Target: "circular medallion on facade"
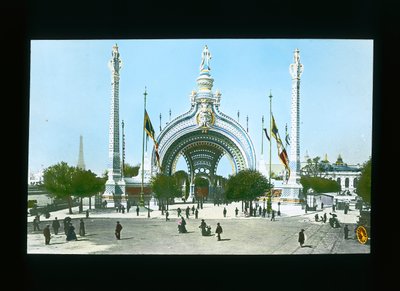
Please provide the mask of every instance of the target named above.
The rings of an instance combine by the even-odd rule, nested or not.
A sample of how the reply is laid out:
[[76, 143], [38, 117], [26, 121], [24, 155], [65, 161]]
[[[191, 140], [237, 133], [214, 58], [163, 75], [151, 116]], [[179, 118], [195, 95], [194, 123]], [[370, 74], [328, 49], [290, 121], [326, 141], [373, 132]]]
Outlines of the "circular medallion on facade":
[[368, 240], [368, 236], [366, 228], [363, 226], [358, 226], [356, 230], [356, 235], [358, 240], [361, 244], [365, 244]]

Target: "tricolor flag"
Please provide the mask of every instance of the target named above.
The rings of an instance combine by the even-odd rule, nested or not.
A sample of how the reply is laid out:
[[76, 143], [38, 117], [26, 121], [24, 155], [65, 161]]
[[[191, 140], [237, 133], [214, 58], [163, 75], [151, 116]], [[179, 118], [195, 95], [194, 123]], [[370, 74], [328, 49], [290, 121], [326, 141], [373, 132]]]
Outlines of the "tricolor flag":
[[281, 144], [283, 146], [281, 139], [279, 135], [278, 129], [274, 118], [272, 114], [272, 122], [271, 135], [276, 139], [277, 143]]
[[158, 167], [160, 168], [160, 159], [158, 151], [158, 144], [155, 138], [155, 132], [150, 120], [150, 118], [146, 110], [145, 109], [144, 125], [144, 129], [148, 137], [149, 137], [153, 140], [155, 149], [155, 153]]
[[290, 172], [289, 161], [287, 153], [285, 148], [279, 135], [278, 129], [274, 118], [272, 114], [272, 126], [271, 135], [275, 138], [277, 142], [277, 146], [278, 154], [279, 158], [284, 165], [289, 175], [287, 176], [290, 176]]

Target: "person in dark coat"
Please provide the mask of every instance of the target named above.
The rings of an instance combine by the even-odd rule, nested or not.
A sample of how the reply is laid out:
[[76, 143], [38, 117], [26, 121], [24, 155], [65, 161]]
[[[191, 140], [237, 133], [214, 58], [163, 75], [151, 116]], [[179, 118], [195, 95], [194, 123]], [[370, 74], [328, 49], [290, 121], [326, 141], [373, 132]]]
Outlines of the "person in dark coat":
[[80, 219], [79, 235], [81, 236], [85, 236], [85, 225], [83, 219]]
[[326, 223], [327, 219], [327, 215], [328, 214], [324, 213], [323, 218], [323, 222]]
[[348, 239], [348, 235], [349, 231], [348, 225], [345, 225], [344, 228], [344, 238], [347, 239]]
[[53, 230], [55, 235], [59, 234], [58, 233], [58, 231], [60, 227], [60, 223], [58, 219], [57, 218], [56, 216], [55, 219], [52, 223]]
[[189, 205], [188, 207], [187, 205], [186, 212], [186, 218], [189, 219], [190, 211]]
[[71, 220], [72, 219], [68, 216], [64, 218], [63, 223], [65, 235], [68, 235], [68, 230]]
[[197, 219], [198, 218], [198, 214], [199, 212], [197, 208], [196, 207], [195, 214], [195, 218]]
[[195, 212], [195, 206], [193, 205], [191, 209], [192, 210], [192, 214], [196, 213]]
[[34, 231], [38, 230], [39, 232], [40, 230], [39, 225], [39, 221], [36, 216], [33, 221]]
[[235, 209], [235, 216], [237, 216], [239, 211], [237, 207]]
[[118, 240], [120, 240], [120, 234], [123, 227], [122, 226], [118, 220], [116, 226], [115, 231], [115, 235]]
[[178, 206], [177, 211], [177, 216], [179, 217], [181, 214], [181, 210]]
[[305, 236], [304, 231], [306, 230], [302, 229], [301, 229], [300, 233], [299, 231], [298, 241], [301, 247], [303, 247], [303, 245], [305, 241]]
[[221, 225], [220, 227], [220, 223], [217, 223], [217, 227], [216, 228], [215, 233], [217, 233], [218, 241], [221, 241], [221, 234], [223, 231]]
[[169, 212], [167, 209], [165, 216], [166, 217], [166, 221], [170, 220], [169, 219], [168, 216], [169, 218]]
[[139, 206], [137, 204], [136, 211], [138, 217], [139, 215]]
[[89, 210], [87, 208], [86, 213], [86, 218], [89, 218]]
[[223, 213], [224, 217], [226, 217], [226, 215], [227, 211], [225, 207], [224, 206]]
[[71, 224], [73, 223], [69, 223], [67, 230], [68, 229], [66, 240], [69, 241], [74, 240], [78, 240], [76, 236], [75, 229], [75, 227]]
[[271, 219], [271, 221], [275, 221], [275, 210], [272, 210]]
[[186, 225], [186, 221], [185, 221], [184, 217], [181, 217], [181, 219], [178, 223], [178, 229], [179, 233], [187, 233], [187, 231], [185, 225]]
[[50, 230], [50, 225], [48, 224], [43, 230], [43, 234], [45, 238], [45, 244], [48, 245], [50, 244], [51, 235]]
[[199, 227], [200, 228], [201, 228], [202, 237], [203, 236], [210, 236], [211, 234], [211, 227], [206, 224], [204, 220], [203, 218]]

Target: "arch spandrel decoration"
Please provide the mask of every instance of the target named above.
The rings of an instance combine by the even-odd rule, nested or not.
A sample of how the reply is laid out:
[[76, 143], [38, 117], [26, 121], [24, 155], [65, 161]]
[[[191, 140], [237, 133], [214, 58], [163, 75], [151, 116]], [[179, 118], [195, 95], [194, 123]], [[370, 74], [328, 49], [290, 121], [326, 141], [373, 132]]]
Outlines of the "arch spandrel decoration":
[[[180, 156], [183, 156], [186, 162], [190, 176], [193, 180], [195, 174], [208, 175], [211, 181], [216, 174], [219, 162], [225, 154], [232, 164], [232, 169], [234, 173], [244, 169], [256, 169], [255, 149], [249, 135], [239, 123], [219, 110], [221, 94], [218, 90], [215, 94], [211, 92], [213, 81], [214, 81], [210, 74], [210, 62], [211, 56], [206, 45], [202, 54], [202, 64], [200, 68], [200, 74], [197, 79], [198, 91], [192, 91], [190, 96], [191, 106], [190, 110], [171, 121], [160, 133], [157, 139], [161, 168], [161, 171], [166, 174], [172, 174], [175, 172], [176, 164]], [[157, 167], [155, 153], [153, 149], [152, 162], [152, 168], [153, 174], [160, 170]]]

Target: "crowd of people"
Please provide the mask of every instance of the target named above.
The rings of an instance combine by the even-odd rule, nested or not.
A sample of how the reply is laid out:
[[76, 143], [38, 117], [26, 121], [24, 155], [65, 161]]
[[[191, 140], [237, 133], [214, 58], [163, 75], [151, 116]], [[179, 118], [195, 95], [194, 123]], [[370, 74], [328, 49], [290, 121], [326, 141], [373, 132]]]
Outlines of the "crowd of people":
[[[187, 233], [187, 223], [186, 219], [190, 219], [192, 214], [198, 220], [199, 211], [199, 207], [194, 205], [191, 208], [188, 204], [183, 211], [179, 206], [176, 210], [178, 221], [178, 233]], [[40, 225], [40, 216], [36, 215], [33, 221], [33, 231], [43, 231], [46, 246], [50, 244], [52, 227], [54, 235], [58, 235], [61, 225], [57, 217], [49, 224], [48, 224], [41, 230]], [[215, 235], [219, 241], [221, 240], [222, 228], [219, 222], [217, 224], [214, 230], [214, 234], [212, 234], [212, 226], [206, 224], [205, 220], [201, 218], [201, 222], [198, 227], [201, 231], [201, 236], [210, 236]], [[73, 241], [78, 239], [71, 217], [67, 216], [62, 221], [66, 241]], [[330, 217], [328, 221], [327, 213], [325, 211], [321, 216], [320, 213], [316, 213], [314, 217], [315, 221], [325, 223], [329, 221], [330, 226], [334, 228], [340, 228], [341, 226], [336, 213], [329, 213]], [[85, 222], [83, 218], [79, 218], [79, 236], [83, 238], [86, 234]], [[115, 236], [117, 240], [121, 240], [122, 225], [117, 220], [115, 230]], [[298, 236], [298, 241], [301, 247], [303, 247], [305, 240], [305, 236], [304, 229], [301, 229]], [[254, 211], [254, 215], [258, 214], [264, 217], [266, 210], [260, 206], [252, 209]], [[349, 228], [347, 224], [343, 227], [344, 238], [348, 240]], [[122, 205], [118, 205], [116, 208], [117, 212], [124, 213], [126, 208]], [[164, 209], [165, 220], [169, 222], [169, 210]], [[228, 211], [226, 207], [223, 207], [222, 212], [222, 217], [226, 218]], [[272, 209], [271, 214], [271, 221], [275, 221], [275, 210]], [[137, 204], [136, 209], [137, 216], [139, 216], [140, 207]], [[236, 206], [234, 212], [235, 216], [238, 216], [239, 210]], [[88, 209], [86, 212], [86, 218], [90, 217]], [[127, 209], [128, 213], [131, 206], [130, 204]], [[184, 215], [181, 214], [184, 210]]]

